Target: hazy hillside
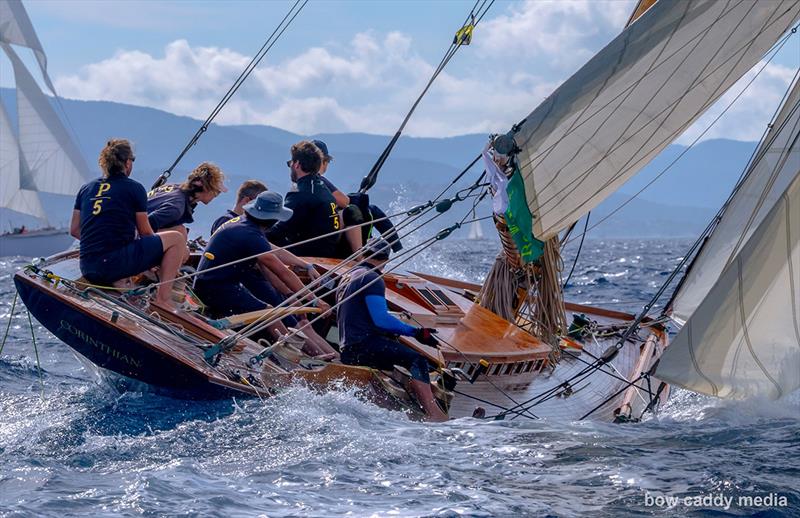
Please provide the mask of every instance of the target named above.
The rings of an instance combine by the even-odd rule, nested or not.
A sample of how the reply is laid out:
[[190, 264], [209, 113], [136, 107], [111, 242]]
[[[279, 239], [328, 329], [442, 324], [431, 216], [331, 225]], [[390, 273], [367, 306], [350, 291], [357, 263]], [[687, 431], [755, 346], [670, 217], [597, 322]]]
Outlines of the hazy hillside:
[[[703, 141], [687, 152], [684, 146], [671, 145], [638, 175], [594, 211], [592, 224], [603, 219], [674, 162], [666, 173], [650, 187], [594, 230], [592, 234], [601, 237], [621, 237], [694, 236], [701, 230], [725, 198], [741, 172], [755, 144], [724, 140]], [[137, 158], [134, 176], [148, 187], [161, 171], [168, 167], [199, 126], [200, 121], [154, 109], [109, 102], [63, 100], [63, 104], [87, 162], [95, 175], [97, 153], [109, 137], [127, 137], [135, 143]], [[233, 192], [241, 181], [247, 178], [259, 178], [274, 189], [284, 193], [289, 188], [288, 171], [285, 165], [291, 143], [305, 137], [270, 126], [212, 126], [181, 163], [172, 177], [178, 181], [199, 161], [208, 160], [219, 164], [229, 177], [229, 192], [209, 206], [197, 209], [197, 233], [206, 233], [207, 223], [233, 203]], [[378, 185], [370, 192], [373, 199], [385, 207], [406, 208], [432, 197], [478, 154], [486, 141], [487, 135], [466, 135], [452, 138], [401, 138], [382, 171]], [[311, 135], [326, 141], [335, 159], [328, 176], [343, 191], [354, 190], [389, 140], [388, 136], [347, 133]], [[69, 217], [71, 199], [48, 195], [46, 201], [54, 223], [64, 223]], [[7, 228], [10, 224], [31, 223], [29, 218], [0, 210], [0, 227]], [[0, 89], [0, 99], [15, 120], [14, 90]], [[442, 226], [467, 211], [459, 206], [441, 220]], [[465, 186], [480, 173], [477, 167], [462, 180]], [[490, 204], [486, 201], [477, 209], [480, 215], [488, 214]]]

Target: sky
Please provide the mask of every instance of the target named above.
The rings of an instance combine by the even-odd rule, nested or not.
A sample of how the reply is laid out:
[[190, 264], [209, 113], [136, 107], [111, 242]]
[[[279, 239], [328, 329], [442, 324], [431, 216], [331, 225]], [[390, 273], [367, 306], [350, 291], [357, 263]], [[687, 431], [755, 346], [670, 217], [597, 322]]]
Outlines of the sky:
[[[407, 1], [366, 1], [311, 0], [215, 122], [223, 124], [265, 124], [304, 134], [339, 132], [393, 133], [452, 41], [453, 36], [474, 4], [474, 0]], [[74, 99], [115, 101], [159, 109], [204, 120], [292, 4], [285, 0], [177, 1], [133, 0], [25, 0], [25, 6], [47, 54], [49, 72], [61, 96]], [[497, 0], [476, 29], [470, 46], [461, 48], [426, 96], [406, 129], [406, 135], [434, 137], [505, 131], [532, 110], [559, 85], [622, 30], [636, 0]], [[796, 34], [722, 118], [703, 137], [758, 141], [800, 63], [800, 36]], [[740, 91], [752, 72], [679, 139], [684, 143], [693, 141]], [[0, 63], [0, 85], [10, 86], [9, 65]]]

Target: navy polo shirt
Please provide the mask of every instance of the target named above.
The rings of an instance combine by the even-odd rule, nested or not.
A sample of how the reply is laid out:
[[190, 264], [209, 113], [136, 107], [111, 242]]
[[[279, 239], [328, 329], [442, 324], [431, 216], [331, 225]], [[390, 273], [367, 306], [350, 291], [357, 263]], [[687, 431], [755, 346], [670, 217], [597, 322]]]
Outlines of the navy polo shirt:
[[178, 184], [169, 184], [156, 188], [148, 193], [147, 208], [149, 222], [154, 231], [194, 222], [193, 211], [197, 204], [192, 202], [190, 193], [182, 190]]
[[219, 227], [228, 221], [239, 216], [238, 214], [231, 210], [229, 210], [222, 216], [221, 216], [214, 221], [211, 227], [211, 234], [214, 234]]
[[124, 175], [115, 175], [108, 178], [98, 178], [82, 186], [76, 197], [74, 209], [80, 211], [80, 253], [82, 257], [98, 256], [122, 248], [136, 239], [136, 213], [146, 212], [147, 208], [146, 191], [142, 185]]
[[322, 175], [319, 176], [320, 179], [325, 185], [329, 190], [332, 193], [337, 191], [338, 189], [328, 178]]
[[198, 267], [198, 281], [231, 282], [238, 282], [252, 270], [258, 260], [255, 258], [205, 273], [204, 270], [240, 259], [269, 251], [271, 247], [259, 225], [249, 220], [244, 216], [238, 216], [220, 226], [212, 235], [205, 250]]
[[[383, 334], [382, 330], [375, 325], [370, 314], [366, 301], [366, 296], [375, 295], [385, 298], [385, 283], [378, 270], [372, 270], [372, 266], [368, 264], [361, 264], [350, 273], [337, 291], [337, 301], [341, 304], [338, 309], [337, 320], [341, 344], [345, 346], [363, 342], [377, 334]], [[364, 290], [345, 300], [362, 288]]]
[[[297, 181], [297, 191], [287, 193], [284, 205], [294, 211], [292, 217], [284, 222], [278, 222], [268, 231], [267, 235], [270, 241], [278, 246], [284, 246], [303, 241], [340, 230], [342, 226], [334, 197], [321, 179], [319, 175], [307, 175]], [[324, 238], [315, 240], [308, 243], [290, 248], [291, 252], [299, 256], [337, 257], [336, 250], [340, 235], [335, 234]]]

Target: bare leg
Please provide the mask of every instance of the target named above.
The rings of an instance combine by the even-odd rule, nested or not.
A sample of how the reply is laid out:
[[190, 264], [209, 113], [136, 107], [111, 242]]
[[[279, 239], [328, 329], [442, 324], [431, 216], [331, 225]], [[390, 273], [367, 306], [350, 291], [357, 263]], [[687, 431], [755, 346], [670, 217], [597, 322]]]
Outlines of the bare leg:
[[429, 383], [419, 380], [411, 379], [406, 386], [407, 390], [413, 394], [425, 412], [429, 420], [436, 422], [443, 422], [449, 419], [447, 414], [441, 410], [433, 394]]
[[181, 265], [183, 257], [187, 251], [186, 241], [184, 237], [180, 232], [174, 231], [158, 233], [157, 234], [161, 239], [164, 252], [160, 267], [161, 282], [164, 283], [159, 285], [156, 296], [156, 302], [163, 306], [170, 308], [175, 308], [171, 298], [173, 282]]
[[317, 351], [312, 355], [317, 356], [324, 355], [328, 359], [338, 358], [338, 354], [334, 348], [323, 338], [317, 333], [309, 323], [306, 317], [299, 321], [298, 326], [306, 336], [312, 348]]
[[[184, 242], [188, 242], [188, 228], [182, 225], [171, 227], [160, 230], [157, 234], [161, 234], [167, 232], [177, 232], [181, 234], [184, 238]], [[190, 253], [188, 247], [187, 247], [183, 258], [181, 264], [186, 264], [190, 257]]]
[[362, 232], [360, 227], [350, 227], [345, 231], [345, 235], [349, 245], [354, 253], [361, 249], [363, 245], [362, 238]]

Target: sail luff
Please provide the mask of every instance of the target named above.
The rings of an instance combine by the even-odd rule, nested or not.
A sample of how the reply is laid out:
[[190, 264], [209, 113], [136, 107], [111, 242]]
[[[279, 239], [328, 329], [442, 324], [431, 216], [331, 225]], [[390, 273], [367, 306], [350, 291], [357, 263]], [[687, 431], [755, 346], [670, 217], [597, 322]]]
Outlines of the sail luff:
[[793, 2], [717, 2], [710, 0], [689, 0], [682, 2], [657, 2], [526, 118], [517, 136], [528, 204], [534, 219], [534, 235], [543, 240], [554, 236], [593, 208], [631, 177], [673, 140], [754, 65], [800, 15], [800, 4]]
[[725, 269], [660, 359], [656, 373], [661, 379], [697, 392], [728, 398], [763, 397], [777, 398], [800, 388], [800, 169], [798, 169], [771, 209]]
[[13, 49], [7, 43], [0, 43], [11, 62], [15, 74], [17, 106], [19, 147], [29, 170], [33, 185], [37, 191], [66, 195], [73, 195], [86, 180], [88, 168], [81, 154], [70, 137], [50, 103]]

